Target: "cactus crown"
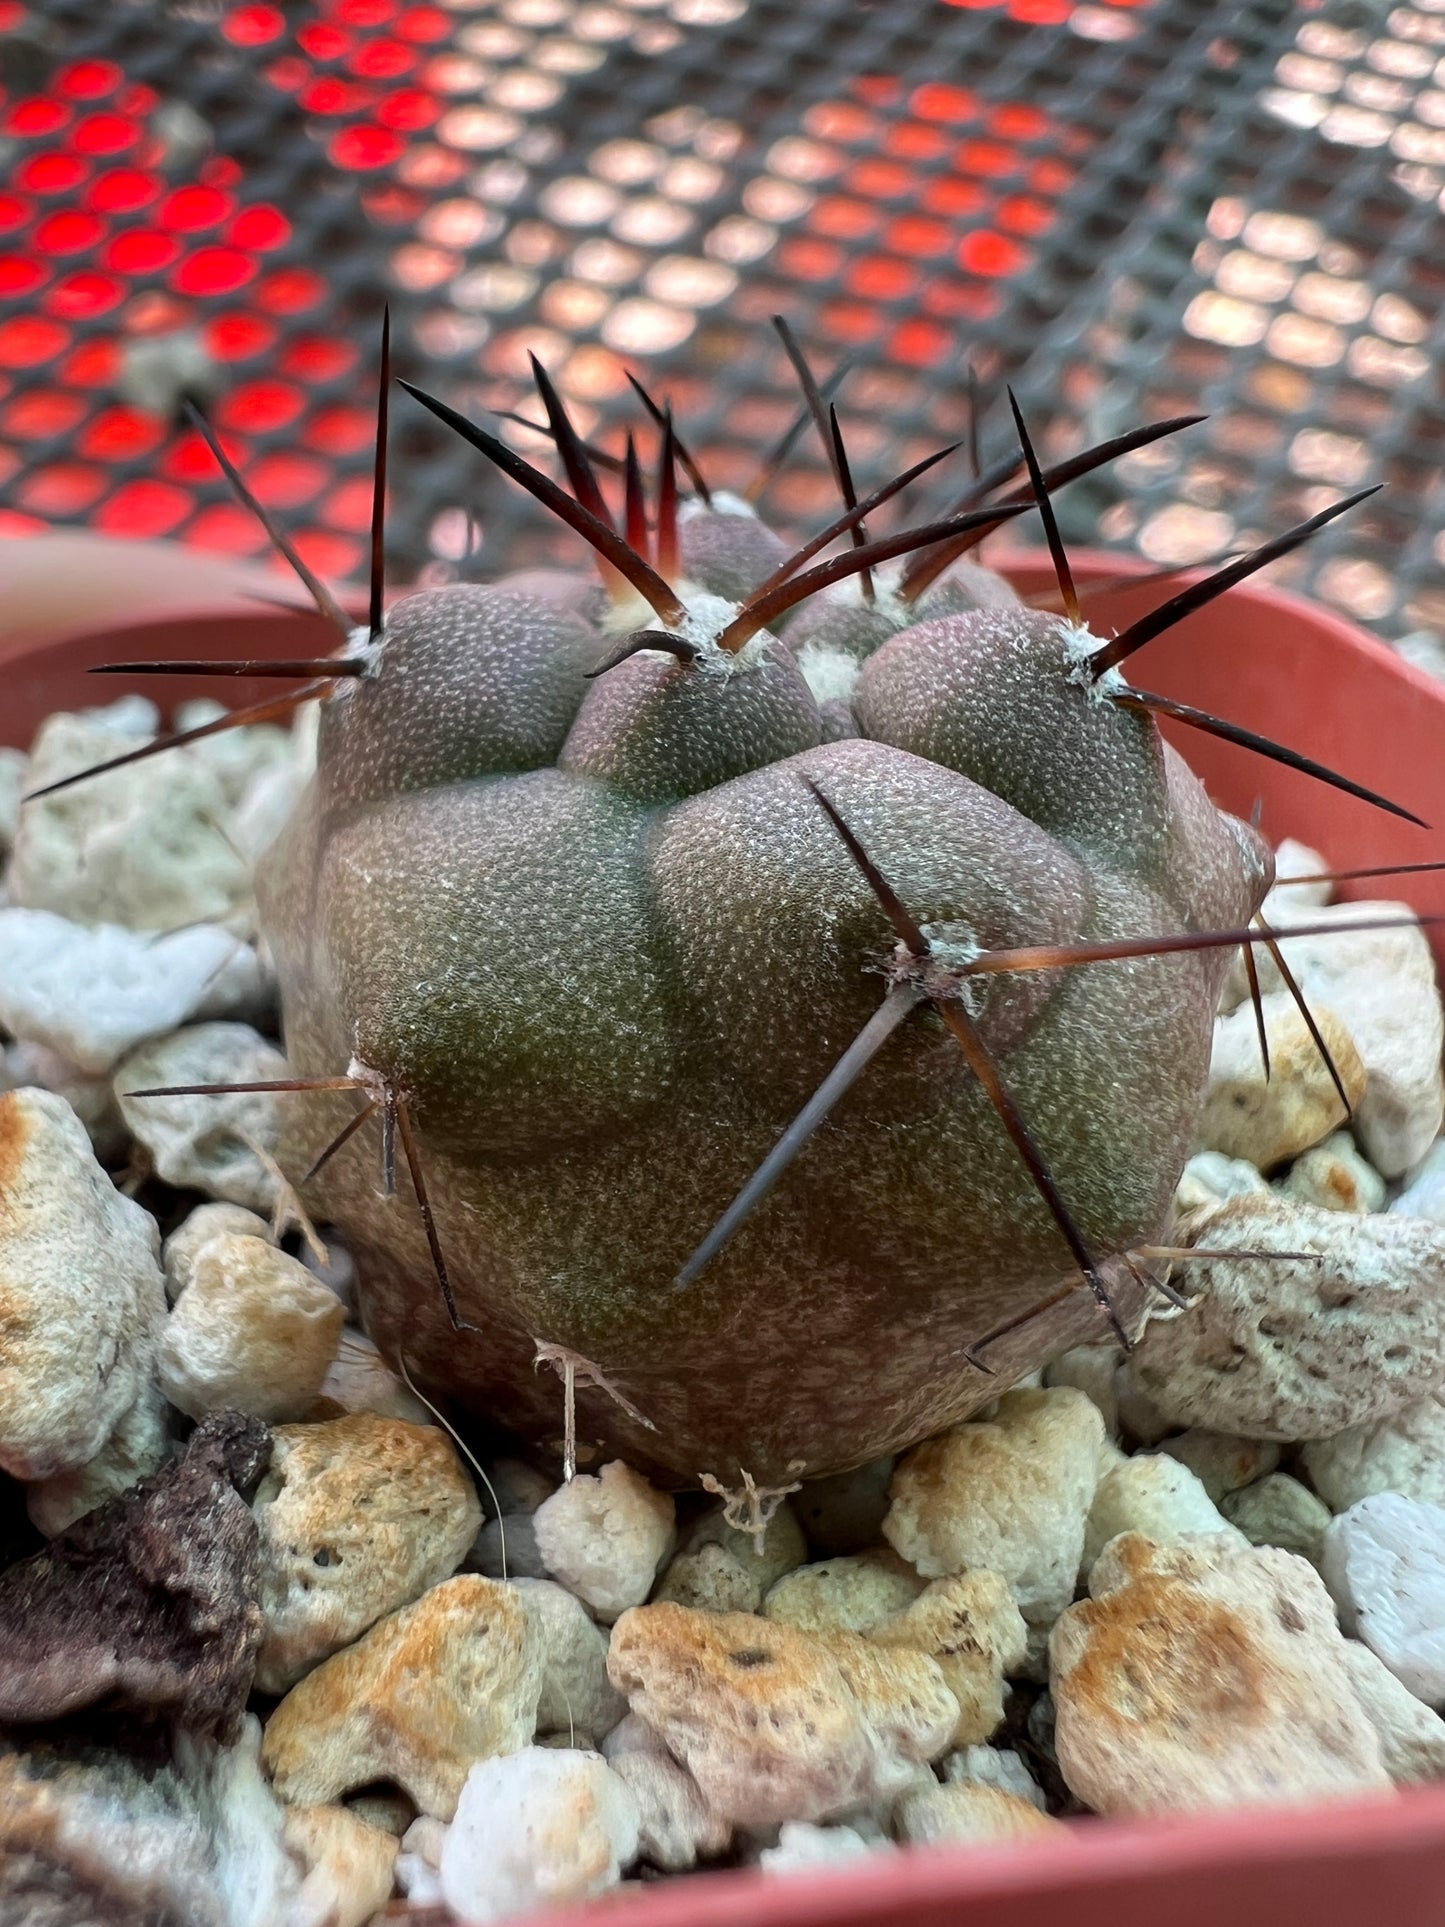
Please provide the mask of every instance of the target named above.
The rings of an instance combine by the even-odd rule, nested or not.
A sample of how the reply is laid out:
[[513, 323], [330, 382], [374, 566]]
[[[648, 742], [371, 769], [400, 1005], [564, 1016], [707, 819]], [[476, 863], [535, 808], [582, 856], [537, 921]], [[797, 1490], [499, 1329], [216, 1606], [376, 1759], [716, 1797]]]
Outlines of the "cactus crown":
[[[290, 678], [290, 692], [132, 755], [323, 700], [316, 781], [258, 879], [297, 1076], [266, 1087], [302, 1093], [295, 1150], [360, 1257], [373, 1335], [437, 1388], [541, 1432], [551, 1423], [530, 1366], [559, 1352], [583, 1362], [592, 1433], [676, 1477], [779, 1480], [893, 1450], [957, 1416], [1103, 1315], [1122, 1343], [1153, 1280], [1135, 1251], [1151, 1244], [1187, 1148], [1227, 951], [1272, 939], [1251, 923], [1270, 870], [1255, 833], [1216, 811], [1157, 731], [1158, 715], [1238, 741], [1404, 816], [1410, 813], [1301, 755], [1124, 680], [1124, 666], [1157, 635], [1360, 500], [1368, 489], [1183, 589], [1112, 640], [1089, 630], [1050, 507], [1051, 489], [1199, 418], [1154, 423], [1043, 470], [1011, 395], [1020, 455], [980, 473], [940, 518], [878, 538], [866, 521], [951, 448], [859, 498], [834, 407], [785, 323], [777, 324], [843, 499], [835, 521], [791, 554], [744, 499], [712, 492], [670, 414], [633, 381], [659, 442], [650, 488], [632, 434], [621, 457], [587, 446], [541, 366], [536, 388], [569, 490], [421, 388], [400, 385], [593, 546], [602, 587], [547, 572], [381, 600], [389, 344], [384, 332], [368, 622], [356, 629], [215, 450], [343, 642], [335, 656], [287, 663], [123, 664]], [[969, 555], [990, 530], [1036, 507], [1045, 521], [1063, 613], [1029, 608]], [[378, 1197], [359, 1140], [376, 1121], [385, 1182]], [[399, 1145], [418, 1210], [389, 1206]], [[327, 1094], [360, 1099], [339, 1130]]]

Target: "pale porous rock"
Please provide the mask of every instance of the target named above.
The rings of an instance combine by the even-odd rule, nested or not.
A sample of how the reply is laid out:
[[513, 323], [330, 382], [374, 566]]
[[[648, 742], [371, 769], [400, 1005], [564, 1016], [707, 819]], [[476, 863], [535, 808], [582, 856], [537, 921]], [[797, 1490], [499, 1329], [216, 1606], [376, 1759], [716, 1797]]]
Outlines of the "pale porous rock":
[[1303, 920], [1307, 913], [1330, 902], [1334, 886], [1328, 881], [1299, 881], [1305, 878], [1317, 879], [1329, 872], [1331, 866], [1319, 852], [1296, 839], [1286, 837], [1275, 849], [1275, 880], [1261, 907], [1260, 915], [1273, 926], [1277, 918]]
[[823, 1826], [797, 1821], [785, 1823], [780, 1829], [777, 1844], [763, 1849], [758, 1855], [757, 1864], [762, 1872], [773, 1875], [803, 1874], [846, 1863], [852, 1863], [890, 1850], [890, 1843], [868, 1839], [853, 1826]]
[[629, 1711], [600, 1742], [599, 1749], [605, 1758], [614, 1763], [632, 1753], [654, 1754], [671, 1759], [662, 1736], [639, 1715]]
[[541, 1644], [542, 1682], [536, 1725], [537, 1735], [569, 1734], [569, 1744], [600, 1742], [623, 1718], [627, 1706], [607, 1675], [607, 1639], [588, 1615], [580, 1601], [556, 1582], [520, 1577], [510, 1582], [536, 1627]]
[[217, 1237], [229, 1234], [258, 1237], [271, 1244], [277, 1243], [268, 1220], [242, 1206], [215, 1202], [198, 1205], [165, 1240], [162, 1246], [162, 1261], [165, 1273], [167, 1298], [174, 1304], [189, 1283], [194, 1264], [203, 1249]]
[[265, 1732], [264, 1757], [281, 1799], [293, 1804], [326, 1803], [379, 1779], [397, 1782], [423, 1813], [450, 1820], [470, 1766], [478, 1760], [516, 1752], [532, 1739], [542, 1681], [542, 1649], [534, 1622], [512, 1589], [479, 1576], [461, 1576], [444, 1582], [372, 1628], [360, 1641], [322, 1663], [294, 1687], [273, 1713]]
[[[1208, 1088], [1197, 1135], [1202, 1145], [1265, 1170], [1294, 1158], [1330, 1135], [1346, 1118], [1345, 1108], [1305, 1019], [1287, 990], [1261, 999], [1272, 1069], [1266, 1076], [1253, 1004], [1244, 1005], [1216, 1021]], [[1311, 999], [1312, 1013], [1354, 1107], [1358, 1105], [1366, 1090], [1366, 1070], [1342, 1016], [1326, 1004]]]
[[840, 1631], [867, 1633], [908, 1606], [923, 1592], [926, 1582], [890, 1548], [878, 1548], [801, 1566], [778, 1581], [768, 1593], [762, 1608], [765, 1617], [814, 1636]]
[[945, 1751], [959, 1712], [935, 1662], [914, 1651], [884, 1649], [853, 1635], [836, 1634], [823, 1641], [750, 1615], [704, 1613], [662, 1603], [629, 1611], [615, 1625], [608, 1671], [630, 1706], [689, 1770], [711, 1812], [740, 1826], [762, 1829], [792, 1819], [820, 1820], [898, 1793], [919, 1765]]
[[634, 1749], [607, 1756], [616, 1775], [628, 1786], [637, 1804], [639, 1820], [639, 1852], [642, 1859], [667, 1872], [689, 1871], [701, 1859], [717, 1858], [730, 1848], [733, 1830], [729, 1822], [711, 1812], [691, 1775], [659, 1746], [655, 1750]]
[[441, 1854], [447, 1831], [445, 1824], [431, 1816], [424, 1815], [416, 1817], [404, 1832], [394, 1870], [396, 1883], [402, 1893], [418, 1907], [444, 1908], [439, 1871]]
[[[200, 745], [143, 760], [27, 804], [21, 814], [8, 875], [12, 903], [26, 908], [54, 912], [86, 924], [114, 923], [139, 931], [171, 930], [187, 924], [228, 922], [250, 900], [250, 868], [227, 838], [226, 825], [232, 798]], [[111, 719], [59, 712], [47, 718], [33, 745], [26, 786], [32, 791], [88, 769], [150, 739], [150, 733], [118, 732]]]
[[1410, 1172], [1405, 1187], [1388, 1207], [1392, 1214], [1423, 1217], [1445, 1226], [1445, 1140], [1437, 1140], [1414, 1169]]
[[619, 1459], [603, 1466], [598, 1474], [574, 1477], [537, 1508], [532, 1518], [537, 1547], [548, 1570], [606, 1623], [646, 1599], [673, 1539], [675, 1510], [671, 1497], [660, 1492]]
[[45, 1088], [66, 1101], [84, 1124], [98, 1158], [108, 1164], [122, 1162], [129, 1140], [109, 1076], [85, 1071], [58, 1052], [41, 1043], [18, 1041], [5, 1048], [0, 1081], [4, 1089]]
[[[1282, 918], [1282, 951], [1317, 1016], [1321, 1002], [1341, 1018], [1362, 1059], [1369, 1080], [1353, 1125], [1366, 1157], [1387, 1178], [1399, 1177], [1425, 1155], [1445, 1116], [1445, 1087], [1442, 1083], [1442, 1011], [1430, 944], [1407, 904], [1385, 901], [1345, 903]], [[1289, 924], [1307, 921], [1327, 921], [1336, 928], [1323, 935], [1289, 938]], [[1351, 926], [1390, 916], [1412, 918], [1408, 924], [1390, 929], [1352, 931]], [[1259, 959], [1261, 981], [1272, 986], [1280, 981], [1271, 959], [1264, 953]]]
[[1172, 1544], [1194, 1534], [1222, 1534], [1236, 1544], [1244, 1544], [1244, 1537], [1225, 1520], [1199, 1478], [1185, 1464], [1162, 1454], [1148, 1454], [1126, 1459], [1102, 1477], [1088, 1517], [1081, 1567], [1086, 1575], [1110, 1541], [1125, 1532], [1140, 1533], [1156, 1544]]
[[945, 1683], [958, 1702], [959, 1714], [949, 1745], [960, 1747], [987, 1741], [1003, 1722], [1005, 1680], [1024, 1660], [1027, 1643], [1026, 1625], [1004, 1580], [996, 1573], [977, 1569], [931, 1582], [915, 1601], [870, 1630], [869, 1637], [882, 1646], [914, 1649], [936, 1659]]
[[1353, 1425], [1372, 1422], [1423, 1398], [1440, 1384], [1445, 1343], [1445, 1230], [1423, 1220], [1339, 1214], [1270, 1197], [1228, 1201], [1191, 1227], [1191, 1240], [1212, 1250], [1300, 1253], [1299, 1262], [1246, 1257], [1205, 1259], [1190, 1265], [1190, 1281], [1198, 1295], [1187, 1310], [1152, 1317], [1129, 1364], [1134, 1380], [1174, 1422], [1280, 1441], [1325, 1438]]
[[253, 1092], [146, 1098], [128, 1096], [133, 1091], [180, 1086], [252, 1083], [286, 1078], [291, 1074], [283, 1053], [247, 1025], [215, 1022], [182, 1029], [129, 1055], [116, 1072], [115, 1089], [128, 1128], [149, 1154], [156, 1172], [170, 1184], [266, 1214], [276, 1204], [276, 1179], [257, 1152], [273, 1155], [280, 1137], [282, 1099], [273, 1093]]
[[1049, 1835], [1064, 1835], [1068, 1831], [1064, 1823], [1047, 1815], [1028, 1799], [1002, 1788], [971, 1782], [958, 1782], [912, 1793], [900, 1803], [895, 1822], [900, 1839], [911, 1844], [928, 1845], [955, 1843], [983, 1845], [993, 1842], [1031, 1841]]
[[95, 1160], [86, 1131], [64, 1100], [44, 1091], [19, 1091], [0, 1096], [0, 1310], [0, 1468], [27, 1482], [78, 1471], [97, 1456], [148, 1389], [164, 1310], [158, 1231], [150, 1215], [119, 1192]]
[[667, 1601], [694, 1609], [727, 1612], [756, 1612], [761, 1605], [763, 1591], [756, 1574], [723, 1545], [708, 1542], [694, 1551], [678, 1552], [668, 1564], [650, 1597], [657, 1602]]
[[807, 1544], [794, 1513], [785, 1501], [775, 1508], [759, 1536], [729, 1524], [721, 1507], [703, 1515], [689, 1528], [652, 1597], [706, 1610], [756, 1611], [769, 1588], [787, 1572], [802, 1565], [807, 1556]]
[[26, 789], [26, 775], [29, 759], [26, 752], [12, 747], [0, 747], [0, 855], [7, 855], [12, 848], [21, 813], [21, 801]]
[[[229, 805], [240, 805], [260, 779], [276, 771], [296, 767], [305, 775], [310, 762], [300, 738], [292, 731], [271, 725], [253, 725], [221, 731], [187, 748], [183, 754], [201, 762], [219, 779]], [[225, 704], [212, 698], [197, 698], [177, 706], [173, 720], [176, 731], [188, 731], [222, 719], [229, 713]]]
[[384, 1615], [408, 1604], [455, 1571], [475, 1536], [482, 1513], [476, 1494], [449, 1438], [441, 1429], [361, 1413], [321, 1423], [275, 1427], [271, 1463], [252, 1502], [260, 1537], [260, 1600], [267, 1624], [256, 1675], [259, 1690], [281, 1695], [318, 1662], [352, 1642]]
[[94, 1457], [75, 1470], [32, 1483], [26, 1490], [27, 1513], [37, 1529], [50, 1539], [161, 1467], [169, 1453], [172, 1411], [155, 1386], [149, 1382]]
[[1063, 1613], [1050, 1643], [1058, 1761], [1070, 1790], [1090, 1808], [1103, 1814], [1136, 1814], [1303, 1801], [1359, 1793], [1388, 1785], [1378, 1741], [1355, 1696], [1329, 1597], [1311, 1566], [1281, 1551], [1234, 1545], [1218, 1534], [1166, 1547], [1129, 1533], [1109, 1545], [1090, 1575], [1092, 1599]]
[[230, 1407], [275, 1422], [303, 1419], [315, 1400], [339, 1344], [345, 1309], [300, 1263], [258, 1237], [225, 1234], [209, 1242], [194, 1261], [189, 1284], [166, 1320], [161, 1336], [157, 1368], [160, 1385], [172, 1404], [195, 1419]]
[[944, 1784], [969, 1784], [995, 1788], [1026, 1800], [1041, 1812], [1046, 1811], [1046, 1796], [1018, 1752], [984, 1745], [969, 1745], [947, 1755], [941, 1763]]
[[1301, 1454], [1306, 1473], [1323, 1500], [1336, 1511], [1344, 1511], [1359, 1500], [1383, 1492], [1392, 1492], [1433, 1505], [1445, 1507], [1445, 1391], [1438, 1391], [1373, 1423], [1349, 1426], [1332, 1437], [1307, 1444]]
[[440, 1886], [445, 1903], [459, 1923], [482, 1923], [591, 1898], [614, 1886], [638, 1850], [639, 1816], [634, 1794], [597, 1753], [529, 1747], [506, 1758], [490, 1758], [472, 1767], [440, 1853]]
[[1217, 1506], [1227, 1494], [1235, 1492], [1273, 1472], [1281, 1461], [1280, 1445], [1272, 1441], [1243, 1438], [1193, 1427], [1161, 1441], [1159, 1450], [1190, 1468]]
[[1316, 1567], [1320, 1566], [1325, 1531], [1332, 1519], [1328, 1506], [1299, 1480], [1282, 1473], [1273, 1473], [1251, 1486], [1225, 1496], [1220, 1506], [1225, 1516], [1254, 1545], [1271, 1545], [1304, 1558]]
[[361, 1927], [385, 1906], [392, 1894], [398, 1843], [394, 1837], [369, 1824], [342, 1805], [291, 1806], [285, 1813], [283, 1838], [286, 1846], [300, 1864], [305, 1876], [285, 1921], [285, 1927]]
[[1081, 1391], [1060, 1387], [1005, 1393], [992, 1420], [961, 1424], [911, 1450], [898, 1464], [884, 1533], [896, 1550], [927, 1579], [981, 1567], [1004, 1577], [1027, 1621], [1047, 1623], [1072, 1599], [1105, 1439], [1104, 1421], [1097, 1407]]
[[170, 1033], [195, 1018], [249, 1014], [264, 1007], [269, 997], [255, 951], [229, 932], [210, 923], [180, 928], [168, 934], [146, 935], [111, 925], [81, 926], [44, 911], [11, 907], [0, 909], [0, 1025], [18, 1038], [48, 1046], [86, 1073], [102, 1074], [142, 1041]]
[[1345, 1642], [1345, 1662], [1358, 1699], [1379, 1740], [1384, 1764], [1392, 1782], [1402, 1785], [1445, 1779], [1445, 1720], [1409, 1692], [1370, 1648], [1352, 1639]]
[[1348, 1132], [1336, 1132], [1297, 1159], [1276, 1189], [1285, 1198], [1337, 1212], [1372, 1213], [1383, 1211], [1387, 1193], [1386, 1182], [1358, 1151]]
[[374, 1343], [354, 1327], [344, 1328], [334, 1357], [319, 1388], [316, 1412], [335, 1407], [334, 1415], [368, 1413], [382, 1418], [403, 1420], [420, 1427], [434, 1424], [433, 1416], [425, 1404], [407, 1388], [406, 1383], [386, 1365]]
[[1362, 1499], [1333, 1521], [1325, 1533], [1322, 1570], [1346, 1631], [1358, 1636], [1415, 1697], [1437, 1708], [1445, 1704], [1445, 1508], [1387, 1492]]
[[91, 1746], [68, 1758], [65, 1751], [0, 1755], [0, 1916], [16, 1927], [87, 1927], [101, 1922], [192, 1927], [275, 1927], [286, 1920], [299, 1886], [297, 1871], [282, 1843], [283, 1816], [258, 1767], [259, 1723], [248, 1716], [236, 1745], [218, 1749], [179, 1732], [171, 1760], [162, 1766], [137, 1767], [123, 1755]]
[[862, 1551], [878, 1543], [889, 1502], [889, 1488], [895, 1461], [891, 1456], [869, 1462], [855, 1470], [804, 1483], [790, 1502], [815, 1558], [840, 1556]]
[[1044, 1381], [1047, 1387], [1069, 1386], [1084, 1393], [1099, 1410], [1110, 1440], [1117, 1440], [1120, 1428], [1117, 1374], [1120, 1354], [1115, 1346], [1082, 1345], [1064, 1352], [1045, 1368]]
[[1270, 1188], [1256, 1167], [1245, 1159], [1226, 1156], [1223, 1152], [1210, 1150], [1197, 1153], [1187, 1161], [1176, 1189], [1173, 1207], [1176, 1218], [1183, 1219], [1226, 1198], [1264, 1192]]

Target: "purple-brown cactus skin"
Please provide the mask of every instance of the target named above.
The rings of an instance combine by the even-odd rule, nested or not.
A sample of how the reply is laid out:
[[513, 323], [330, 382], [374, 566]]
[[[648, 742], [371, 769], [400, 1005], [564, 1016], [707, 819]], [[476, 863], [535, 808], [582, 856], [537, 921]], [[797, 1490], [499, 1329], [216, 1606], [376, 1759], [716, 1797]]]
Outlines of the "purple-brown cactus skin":
[[[334, 1076], [350, 1063], [404, 1097], [463, 1329], [450, 1323], [412, 1195], [378, 1187], [374, 1130], [356, 1133], [314, 1181], [314, 1202], [356, 1253], [366, 1327], [430, 1394], [546, 1441], [562, 1433], [560, 1386], [533, 1366], [540, 1347], [564, 1347], [625, 1396], [577, 1381], [578, 1437], [676, 1484], [783, 1486], [894, 1452], [963, 1417], [1059, 1349], [1108, 1328], [989, 1098], [930, 1001], [912, 1011], [736, 1234], [683, 1290], [677, 1272], [895, 983], [917, 970], [808, 784], [823, 792], [919, 923], [941, 970], [988, 949], [1244, 926], [1271, 880], [1268, 851], [1249, 827], [1218, 812], [1152, 721], [1079, 671], [1097, 641], [1070, 621], [1023, 607], [998, 576], [956, 564], [911, 608], [883, 568], [873, 604], [840, 587], [731, 654], [715, 638], [782, 549], [761, 523], [732, 506], [681, 522], [681, 637], [689, 660], [650, 647], [588, 681], [619, 639], [588, 620], [598, 600], [558, 578], [424, 591], [394, 603], [360, 673], [323, 704], [316, 779], [257, 879], [297, 1076]], [[958, 990], [1127, 1321], [1143, 1296], [1122, 1255], [1161, 1236], [1196, 1121], [1227, 950], [963, 979]], [[345, 1098], [292, 1099], [298, 1169], [346, 1122]]]

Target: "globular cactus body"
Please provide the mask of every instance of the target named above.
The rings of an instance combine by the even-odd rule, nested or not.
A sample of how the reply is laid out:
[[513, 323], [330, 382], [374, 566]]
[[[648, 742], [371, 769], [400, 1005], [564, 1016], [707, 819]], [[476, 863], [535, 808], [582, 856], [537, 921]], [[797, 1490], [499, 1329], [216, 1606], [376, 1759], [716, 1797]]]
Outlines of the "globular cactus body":
[[[1079, 672], [1093, 643], [1073, 622], [1023, 607], [997, 575], [959, 563], [910, 606], [885, 567], [870, 602], [841, 586], [732, 652], [715, 639], [783, 551], [763, 524], [737, 510], [683, 518], [676, 583], [685, 611], [652, 646], [588, 681], [618, 639], [589, 621], [595, 599], [563, 576], [420, 592], [394, 604], [368, 662], [322, 706], [317, 778], [259, 877], [263, 919], [282, 983], [288, 1052], [301, 1075], [333, 1076], [351, 1062], [404, 1098], [464, 1331], [452, 1328], [413, 1201], [379, 1192], [374, 1138], [361, 1131], [325, 1165], [316, 1198], [357, 1254], [366, 1324], [425, 1388], [544, 1439], [562, 1432], [558, 1381], [533, 1369], [539, 1346], [577, 1355], [605, 1384], [577, 1377], [579, 1435], [673, 1480], [776, 1486], [878, 1457], [960, 1418], [1061, 1346], [1107, 1332], [1097, 1304], [981, 1081], [940, 1018], [939, 983], [971, 1018], [1090, 1250], [1128, 1307], [1142, 1296], [1121, 1255], [1159, 1235], [1196, 1120], [1226, 950], [949, 979], [981, 951], [1244, 925], [1267, 887], [1270, 860], [1253, 831], [1217, 811], [1151, 720]], [[681, 1290], [679, 1269], [894, 986], [920, 999], [729, 1243]], [[902, 947], [809, 782], [846, 823], [930, 940], [926, 960]], [[313, 1155], [344, 1120], [331, 1097], [296, 1100], [296, 1153]]]

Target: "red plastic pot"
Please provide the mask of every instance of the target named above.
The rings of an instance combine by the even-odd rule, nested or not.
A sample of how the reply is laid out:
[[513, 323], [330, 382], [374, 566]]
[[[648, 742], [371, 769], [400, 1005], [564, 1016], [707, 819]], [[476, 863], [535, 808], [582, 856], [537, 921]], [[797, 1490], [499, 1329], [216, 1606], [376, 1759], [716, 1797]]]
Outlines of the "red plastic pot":
[[[1018, 1847], [918, 1850], [807, 1877], [725, 1873], [628, 1890], [589, 1910], [606, 1927], [1362, 1927], [1378, 1918], [1395, 1927], [1445, 1927], [1445, 1784], [1376, 1800], [1142, 1822], [1081, 1821], [1059, 1838]], [[1246, 584], [1153, 643], [1131, 665], [1135, 683], [1190, 702], [1305, 752], [1410, 808], [1442, 831], [1422, 830], [1272, 763], [1185, 728], [1167, 730], [1222, 804], [1246, 817], [1260, 799], [1264, 831], [1275, 841], [1290, 833], [1319, 848], [1335, 868], [1445, 857], [1445, 688], [1348, 623], [1291, 596]], [[125, 596], [85, 596], [86, 607], [61, 608], [49, 557], [105, 576], [119, 546], [83, 536], [0, 546], [0, 607], [14, 611], [21, 577], [31, 583], [24, 622], [9, 620], [0, 647], [8, 696], [0, 736], [23, 745], [46, 713], [104, 699], [87, 666], [120, 657], [217, 654], [280, 656], [332, 648], [331, 633], [313, 617], [281, 615], [250, 598], [277, 592], [273, 574], [154, 545], [128, 549]], [[1107, 583], [1088, 599], [1091, 625], [1107, 635], [1168, 593], [1155, 584], [1118, 585], [1119, 556], [1079, 553], [1073, 563], [1081, 588]], [[1341, 895], [1393, 897], [1445, 917], [1445, 873], [1347, 885]], [[1003, 562], [1026, 595], [1053, 588], [1048, 561], [1029, 552]], [[146, 678], [135, 683], [163, 703], [219, 690], [215, 681]], [[229, 700], [256, 701], [276, 685], [227, 682]], [[109, 607], [120, 617], [101, 635], [95, 625]], [[1445, 960], [1445, 924], [1433, 931], [1437, 954]]]

